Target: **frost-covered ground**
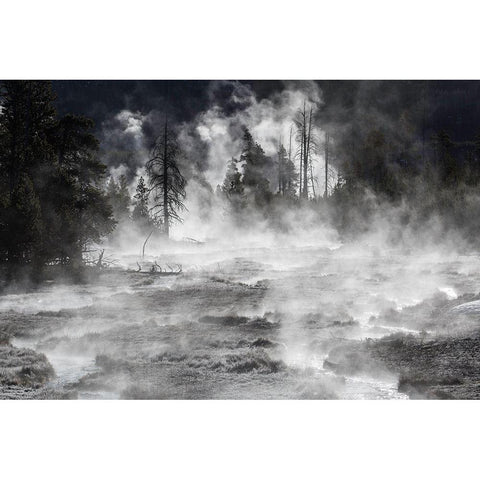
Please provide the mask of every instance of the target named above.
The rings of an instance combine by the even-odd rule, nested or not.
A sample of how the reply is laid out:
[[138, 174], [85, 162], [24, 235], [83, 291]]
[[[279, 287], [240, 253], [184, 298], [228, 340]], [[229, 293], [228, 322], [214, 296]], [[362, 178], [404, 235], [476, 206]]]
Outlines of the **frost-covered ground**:
[[[480, 273], [480, 259], [476, 256], [401, 253], [364, 246], [322, 247], [220, 248], [193, 244], [142, 260], [145, 271], [154, 260], [160, 265], [180, 263], [184, 267], [182, 275], [166, 277], [128, 270], [137, 268], [135, 256], [119, 256], [124, 269], [107, 270], [89, 285], [46, 285], [33, 292], [1, 295], [0, 301], [0, 396], [4, 398], [343, 398], [403, 398], [433, 395], [439, 389], [415, 387], [422, 364], [427, 378], [434, 367], [437, 384], [445, 384], [441, 366], [454, 372], [443, 356], [455, 338], [468, 350], [447, 389], [440, 397], [472, 397], [477, 390], [474, 383], [465, 384], [470, 371], [475, 371], [477, 358], [475, 342], [480, 307], [477, 297]], [[423, 352], [415, 365], [411, 361], [419, 351]], [[447, 347], [437, 347], [447, 338]], [[48, 370], [48, 361], [55, 373]]]

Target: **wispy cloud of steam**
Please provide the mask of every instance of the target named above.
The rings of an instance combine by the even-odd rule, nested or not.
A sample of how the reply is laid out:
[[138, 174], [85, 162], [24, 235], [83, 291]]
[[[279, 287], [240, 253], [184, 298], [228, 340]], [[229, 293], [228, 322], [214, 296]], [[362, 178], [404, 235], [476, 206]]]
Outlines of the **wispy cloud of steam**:
[[206, 166], [204, 174], [208, 182], [214, 187], [222, 182], [224, 177], [228, 160], [232, 157], [238, 157], [241, 151], [242, 126], [249, 128], [255, 140], [262, 145], [267, 155], [271, 156], [276, 154], [280, 140], [287, 145], [292, 124], [297, 111], [303, 107], [304, 101], [307, 109], [314, 107], [318, 108], [322, 103], [322, 94], [316, 82], [286, 82], [284, 91], [273, 93], [270, 97], [258, 100], [252, 89], [245, 85], [238, 82], [224, 81], [213, 83], [210, 88], [211, 108], [197, 115], [193, 122], [183, 125], [180, 138], [193, 137], [197, 142], [187, 142], [192, 146], [201, 141], [206, 147]]
[[[261, 144], [267, 155], [275, 155], [279, 140], [288, 143], [289, 134], [295, 115], [305, 102], [307, 109], [322, 106], [322, 93], [314, 81], [286, 82], [284, 91], [273, 93], [270, 97], [258, 100], [253, 90], [247, 85], [232, 81], [217, 81], [210, 85], [209, 96], [211, 103], [210, 108], [198, 114], [193, 121], [181, 124], [178, 131], [180, 144], [187, 155], [187, 177], [192, 177], [201, 173], [213, 188], [223, 181], [227, 163], [232, 156], [238, 156], [241, 150], [242, 126], [248, 127], [256, 141]], [[101, 138], [104, 160], [110, 168], [115, 169], [122, 165], [127, 169], [129, 179], [135, 177], [138, 169], [143, 167], [148, 159], [148, 152], [151, 144], [159, 133], [166, 114], [155, 109], [145, 113], [124, 109], [103, 123]]]
[[[322, 92], [314, 81], [286, 82], [284, 90], [271, 94], [268, 98], [258, 99], [251, 86], [235, 81], [217, 81], [210, 84], [208, 94], [210, 105], [208, 109], [201, 112], [190, 122], [185, 122], [177, 127], [179, 142], [186, 156], [179, 160], [181, 169], [187, 180], [187, 208], [186, 221], [189, 227], [181, 230], [187, 232], [201, 230], [206, 237], [214, 217], [224, 218], [224, 208], [213, 195], [216, 186], [223, 182], [228, 161], [233, 157], [239, 157], [242, 146], [243, 126], [249, 128], [255, 140], [261, 144], [268, 156], [275, 156], [280, 140], [288, 147], [290, 132], [296, 114], [305, 105], [308, 110], [312, 106], [316, 111], [322, 104]], [[155, 109], [143, 113], [124, 109], [102, 124], [102, 143], [103, 159], [109, 168], [110, 174], [117, 178], [124, 173], [130, 181], [130, 190], [133, 191], [140, 175], [144, 174], [144, 168], [151, 145], [158, 134], [165, 119], [165, 113]], [[317, 134], [321, 135], [320, 127], [316, 125]]]
[[[221, 230], [236, 231], [237, 227], [229, 218], [221, 201], [212, 195], [216, 186], [222, 183], [225, 176], [228, 161], [233, 157], [238, 158], [242, 148], [243, 126], [247, 127], [268, 156], [275, 156], [278, 150], [279, 140], [288, 147], [289, 138], [294, 119], [298, 111], [303, 108], [318, 110], [322, 104], [322, 93], [316, 82], [286, 82], [283, 90], [272, 94], [268, 98], [258, 99], [250, 86], [234, 81], [221, 81], [211, 83], [209, 94], [211, 107], [197, 115], [193, 121], [182, 124], [179, 133], [179, 140], [186, 153], [187, 164], [186, 169], [196, 166], [191, 174], [187, 188], [187, 206], [189, 211], [186, 216], [185, 225], [176, 229], [188, 236], [213, 237], [221, 236]], [[250, 211], [249, 217], [257, 235], [261, 232], [265, 235], [268, 231], [264, 220], [258, 212]], [[322, 135], [320, 127], [315, 124], [315, 129], [318, 136]], [[320, 165], [316, 164], [315, 169], [318, 177]], [[275, 191], [275, 185], [271, 185], [271, 190]], [[242, 231], [244, 240], [247, 232]], [[295, 148], [292, 144], [292, 156]]]
[[137, 170], [143, 166], [148, 158], [148, 150], [144, 130], [144, 125], [147, 120], [147, 116], [139, 112], [134, 112], [125, 109], [119, 112], [111, 118], [107, 119], [102, 125], [101, 142], [101, 150], [102, 158], [108, 167], [112, 176], [117, 177], [121, 175], [126, 175], [130, 180], [137, 175]]

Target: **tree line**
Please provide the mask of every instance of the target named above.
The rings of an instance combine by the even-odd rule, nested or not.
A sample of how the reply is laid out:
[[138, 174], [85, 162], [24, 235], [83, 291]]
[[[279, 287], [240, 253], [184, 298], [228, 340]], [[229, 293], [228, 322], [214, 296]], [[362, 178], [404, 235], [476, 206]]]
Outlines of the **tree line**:
[[[480, 132], [469, 141], [457, 143], [443, 130], [425, 135], [425, 121], [416, 102], [412, 101], [386, 123], [384, 116], [345, 117], [345, 124], [332, 127], [331, 117], [304, 104], [295, 117], [286, 142], [279, 138], [276, 155], [268, 155], [245, 126], [242, 133], [241, 148], [236, 157], [226, 160], [226, 176], [215, 192], [228, 203], [230, 214], [237, 216], [239, 222], [250, 222], [248, 212], [253, 208], [275, 224], [280, 210], [308, 206], [320, 216], [328, 212], [331, 220], [341, 233], [354, 235], [368, 227], [371, 219], [384, 205], [407, 205], [402, 222], [420, 226], [437, 214], [447, 228], [456, 228], [474, 243], [480, 230], [480, 202], [478, 192], [480, 181]], [[158, 231], [168, 237], [173, 223], [182, 221], [185, 205], [187, 181], [181, 170], [184, 154], [175, 132], [166, 118], [158, 137], [152, 145], [150, 159], [132, 197], [126, 177], [108, 178], [106, 166], [99, 159], [99, 144], [93, 133], [94, 126], [90, 118], [69, 114], [61, 116], [56, 112], [51, 83], [46, 81], [3, 81], [0, 87], [0, 266], [9, 278], [21, 270], [38, 277], [46, 265], [61, 265], [74, 270], [80, 268], [87, 249], [112, 233], [119, 222], [132, 221], [144, 232]], [[324, 190], [320, 193], [313, 163], [323, 157]], [[338, 181], [329, 181], [333, 164], [338, 174]], [[323, 130], [314, 127], [324, 120]]]
[[46, 265], [60, 265], [73, 272], [81, 272], [85, 255], [93, 245], [99, 243], [113, 232], [118, 223], [131, 219], [144, 230], [156, 229], [168, 236], [172, 221], [181, 221], [180, 213], [184, 208], [185, 188], [186, 182], [177, 165], [177, 159], [181, 153], [176, 137], [166, 122], [163, 131], [153, 145], [151, 157], [146, 166], [147, 180], [141, 177], [131, 200], [126, 176], [121, 176], [118, 181], [107, 177], [107, 168], [99, 159], [99, 143], [93, 133], [94, 122], [86, 117], [69, 114], [59, 116], [55, 108], [55, 99], [50, 81], [3, 81], [0, 85], [0, 268], [9, 280], [19, 277], [40, 279]]
[[[289, 199], [293, 205], [295, 199], [316, 201], [318, 197], [318, 180], [314, 170], [313, 162], [320, 156], [324, 155], [328, 148], [329, 138], [325, 135], [325, 141], [321, 141], [314, 125], [314, 111], [312, 106], [307, 110], [305, 102], [303, 108], [298, 110], [296, 117], [292, 121], [287, 146], [279, 138], [276, 155], [272, 156], [267, 156], [262, 146], [254, 140], [250, 131], [247, 127], [243, 127], [242, 147], [238, 158], [233, 157], [228, 161], [226, 174], [223, 184], [217, 188], [217, 193], [227, 198], [237, 210], [241, 209], [249, 202], [260, 208], [280, 199]], [[328, 193], [328, 167], [325, 163], [326, 174], [325, 179], [325, 197]]]
[[82, 253], [90, 242], [98, 242], [114, 228], [112, 210], [100, 185], [106, 173], [106, 167], [97, 158], [98, 142], [92, 133], [93, 123], [87, 118], [70, 114], [59, 117], [54, 107], [54, 97], [49, 81], [5, 81], [1, 84], [0, 145], [0, 263], [6, 266], [7, 277], [12, 277], [20, 270], [27, 268], [32, 276], [39, 275], [44, 265], [54, 262], [77, 267], [82, 263]]

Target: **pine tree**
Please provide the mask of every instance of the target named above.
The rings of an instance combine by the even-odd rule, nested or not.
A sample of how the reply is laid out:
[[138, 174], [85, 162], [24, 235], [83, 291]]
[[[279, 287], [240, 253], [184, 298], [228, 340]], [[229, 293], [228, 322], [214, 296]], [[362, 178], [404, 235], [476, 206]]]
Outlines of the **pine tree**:
[[[58, 236], [53, 239], [48, 251], [55, 251], [55, 244], [60, 248], [62, 262], [78, 267], [82, 261], [82, 252], [90, 242], [98, 242], [114, 229], [115, 223], [112, 217], [112, 211], [107, 198], [100, 187], [106, 172], [106, 167], [97, 159], [98, 141], [91, 132], [93, 128], [93, 121], [81, 116], [67, 115], [58, 121], [53, 138], [53, 145], [57, 153], [56, 174], [51, 177], [52, 187], [48, 189], [51, 195], [44, 200], [50, 202], [59, 218]], [[55, 224], [55, 218], [51, 216], [45, 219], [50, 226], [49, 230], [54, 231], [51, 226]]]
[[41, 260], [42, 245], [44, 229], [40, 200], [41, 192], [44, 188], [44, 178], [51, 173], [54, 153], [48, 140], [55, 125], [55, 111], [53, 107], [53, 96], [49, 82], [15, 81], [7, 81], [2, 84], [1, 92], [2, 102], [2, 112], [0, 116], [0, 174], [2, 180], [5, 209], [1, 213], [0, 247], [3, 251], [4, 257], [14, 269], [16, 264], [39, 264]]
[[243, 175], [242, 182], [248, 195], [252, 195], [257, 204], [263, 204], [269, 201], [271, 196], [270, 185], [268, 178], [269, 173], [274, 170], [273, 163], [265, 154], [264, 150], [259, 144], [254, 142], [249, 130], [245, 127], [244, 131], [242, 152], [240, 157], [240, 161], [243, 165]]
[[238, 161], [232, 157], [227, 166], [227, 170], [225, 178], [222, 186], [222, 190], [225, 194], [230, 195], [242, 194], [244, 189], [241, 179], [241, 174], [238, 169], [237, 166]]
[[49, 81], [8, 81], [1, 84], [0, 141], [0, 203], [3, 207], [0, 212], [0, 259], [9, 265], [10, 272], [15, 271], [17, 265], [30, 265], [39, 271], [44, 264], [61, 259], [62, 263], [80, 264], [83, 247], [90, 241], [99, 241], [114, 225], [104, 196], [96, 185], [102, 178], [106, 168], [95, 158], [99, 143], [89, 131], [94, 123], [87, 119], [70, 115], [58, 119], [53, 103], [54, 98]]
[[142, 230], [153, 226], [152, 220], [149, 213], [149, 191], [146, 185], [143, 177], [140, 177], [136, 189], [136, 194], [134, 195], [135, 203], [134, 208], [132, 214], [132, 219]]

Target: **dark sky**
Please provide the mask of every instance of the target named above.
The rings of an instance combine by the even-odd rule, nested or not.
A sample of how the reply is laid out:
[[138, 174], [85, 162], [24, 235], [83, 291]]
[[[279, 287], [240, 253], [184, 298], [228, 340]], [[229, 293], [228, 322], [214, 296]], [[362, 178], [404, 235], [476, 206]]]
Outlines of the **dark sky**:
[[[53, 87], [57, 94], [57, 106], [60, 113], [70, 112], [90, 116], [98, 125], [113, 112], [117, 112], [125, 108], [134, 111], [147, 112], [151, 110], [167, 111], [178, 122], [189, 121], [197, 114], [210, 106], [209, 88], [213, 82], [201, 80], [197, 81], [151, 80], [133, 80], [117, 81], [105, 80], [77, 81], [53, 81]], [[252, 87], [258, 98], [268, 97], [273, 91], [283, 89], [283, 83], [279, 81], [241, 81]], [[225, 90], [225, 103], [229, 93]]]
[[[57, 94], [57, 106], [60, 113], [72, 112], [92, 117], [99, 129], [102, 122], [123, 109], [127, 109], [144, 113], [153, 110], [167, 113], [175, 122], [189, 121], [198, 113], [207, 109], [212, 104], [211, 87], [216, 82], [206, 81], [163, 81], [139, 80], [113, 81], [109, 80], [75, 81], [53, 81], [54, 90]], [[429, 103], [427, 119], [429, 131], [446, 129], [455, 141], [468, 141], [480, 128], [480, 81], [409, 81], [374, 81], [378, 92], [373, 101], [378, 102], [381, 109], [382, 98], [393, 89], [403, 92], [413, 88], [419, 94], [426, 84]], [[337, 102], [354, 104], [362, 81], [318, 81], [320, 86], [324, 92], [326, 105]], [[264, 98], [284, 88], [284, 82], [272, 80], [241, 81], [250, 86], [258, 98]], [[226, 87], [223, 91], [216, 90], [215, 101], [228, 110], [230, 91]], [[395, 117], [395, 110], [390, 114]]]

